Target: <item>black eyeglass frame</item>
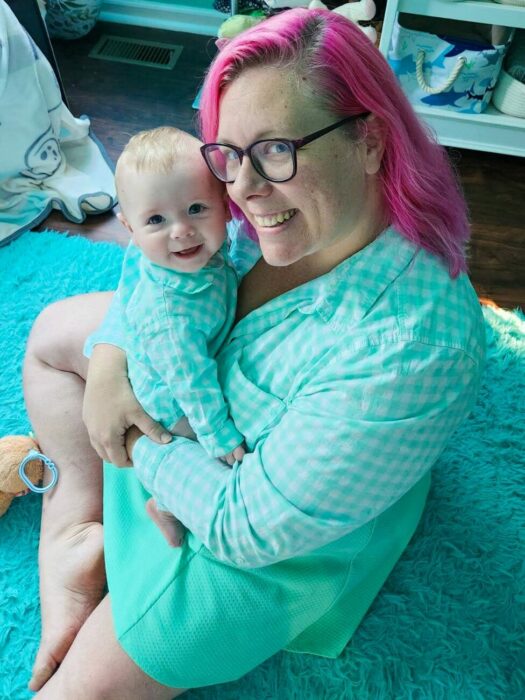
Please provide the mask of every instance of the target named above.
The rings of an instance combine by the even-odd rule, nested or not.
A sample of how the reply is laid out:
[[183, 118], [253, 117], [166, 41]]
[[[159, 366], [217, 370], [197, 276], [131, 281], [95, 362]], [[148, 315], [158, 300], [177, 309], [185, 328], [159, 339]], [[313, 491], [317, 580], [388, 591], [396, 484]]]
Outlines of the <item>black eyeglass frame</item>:
[[[282, 183], [293, 179], [297, 172], [297, 150], [341, 126], [355, 120], [368, 117], [371, 112], [364, 112], [357, 115], [347, 117], [329, 126], [314, 132], [302, 138], [293, 140], [284, 138], [261, 139], [251, 144], [245, 150], [239, 147], [228, 143], [207, 143], [200, 147], [200, 151], [208, 167], [212, 173], [218, 180], [227, 184], [232, 184], [236, 178], [232, 180], [224, 180], [218, 177], [207, 158], [207, 148], [214, 146], [220, 146], [229, 148], [238, 154], [239, 162], [239, 167], [242, 166], [244, 156], [247, 155], [254, 168], [259, 175], [270, 182]], [[261, 143], [267, 143], [269, 142], [285, 143], [289, 148], [292, 156], [293, 170], [291, 176], [285, 179], [280, 179], [270, 178], [261, 171], [251, 155], [252, 149]]]

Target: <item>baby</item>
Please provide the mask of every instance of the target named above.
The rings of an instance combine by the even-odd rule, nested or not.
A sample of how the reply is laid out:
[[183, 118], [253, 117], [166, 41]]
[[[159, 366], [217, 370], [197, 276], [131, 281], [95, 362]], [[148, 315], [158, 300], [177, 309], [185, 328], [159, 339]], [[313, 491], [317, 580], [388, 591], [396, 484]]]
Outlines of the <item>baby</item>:
[[[231, 418], [219, 384], [214, 356], [226, 337], [234, 321], [237, 292], [237, 275], [227, 255], [226, 224], [230, 218], [224, 186], [211, 175], [200, 153], [200, 140], [173, 127], [161, 127], [132, 136], [117, 162], [116, 185], [121, 211], [117, 216], [132, 236], [126, 253], [118, 289], [124, 331], [129, 377], [136, 396], [146, 411], [172, 433], [189, 437], [188, 422], [200, 443], [209, 454], [232, 464], [244, 456], [243, 437], [237, 430]], [[147, 511], [172, 546], [181, 544], [181, 524], [161, 504], [150, 499], [146, 505]]]

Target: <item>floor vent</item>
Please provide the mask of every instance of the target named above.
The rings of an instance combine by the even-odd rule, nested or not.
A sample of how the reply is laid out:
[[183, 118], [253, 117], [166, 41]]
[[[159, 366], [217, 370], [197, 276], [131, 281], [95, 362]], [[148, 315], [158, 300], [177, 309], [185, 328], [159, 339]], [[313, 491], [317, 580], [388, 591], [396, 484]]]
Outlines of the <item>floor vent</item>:
[[109, 35], [102, 35], [98, 42], [90, 52], [89, 57], [150, 67], [171, 70], [175, 65], [182, 51], [183, 46]]

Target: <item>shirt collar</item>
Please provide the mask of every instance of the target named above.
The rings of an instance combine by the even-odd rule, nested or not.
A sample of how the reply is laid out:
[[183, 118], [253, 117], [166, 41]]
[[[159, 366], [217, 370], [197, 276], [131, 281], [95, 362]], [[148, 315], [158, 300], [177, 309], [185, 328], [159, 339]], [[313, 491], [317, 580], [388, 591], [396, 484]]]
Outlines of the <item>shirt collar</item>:
[[418, 248], [392, 228], [388, 228], [367, 246], [342, 262], [326, 274], [308, 282], [273, 299], [245, 316], [232, 331], [232, 338], [248, 333], [255, 328], [274, 326], [296, 310], [305, 315], [315, 314], [327, 323], [337, 315], [345, 325], [358, 321], [365, 316], [367, 312], [386, 289], [412, 261]]
[[299, 305], [299, 310], [303, 313], [316, 313], [327, 323], [336, 313], [347, 321], [357, 321], [363, 318], [379, 297], [413, 260], [418, 248], [390, 226], [373, 241], [364, 248], [342, 262], [328, 273], [306, 284], [311, 287], [311, 297], [309, 303]]
[[197, 294], [209, 287], [214, 283], [218, 276], [223, 275], [222, 271], [226, 263], [222, 252], [226, 250], [224, 247], [214, 255], [203, 268], [194, 272], [180, 272], [175, 270], [162, 267], [152, 262], [142, 255], [141, 260], [141, 273], [157, 284], [165, 285], [182, 294]]

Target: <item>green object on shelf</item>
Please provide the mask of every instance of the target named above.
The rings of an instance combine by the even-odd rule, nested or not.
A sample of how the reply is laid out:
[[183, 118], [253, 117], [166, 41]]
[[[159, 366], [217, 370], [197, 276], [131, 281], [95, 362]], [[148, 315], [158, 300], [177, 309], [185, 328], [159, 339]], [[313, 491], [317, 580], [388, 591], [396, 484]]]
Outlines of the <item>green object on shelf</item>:
[[248, 15], [242, 14], [234, 15], [223, 22], [218, 31], [218, 38], [223, 39], [232, 39], [244, 31], [254, 26], [262, 21], [266, 15], [262, 12], [258, 11]]

